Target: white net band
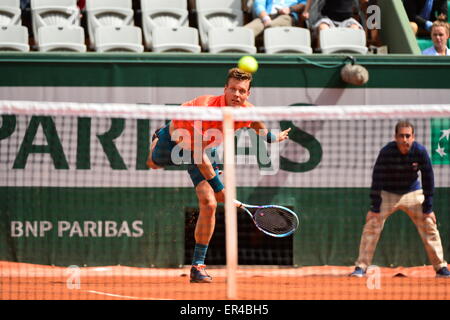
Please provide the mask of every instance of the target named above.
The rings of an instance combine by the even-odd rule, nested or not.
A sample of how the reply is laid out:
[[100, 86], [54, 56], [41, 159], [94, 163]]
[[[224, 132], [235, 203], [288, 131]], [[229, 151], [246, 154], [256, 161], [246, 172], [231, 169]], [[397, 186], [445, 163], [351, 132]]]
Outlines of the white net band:
[[[189, 108], [177, 106], [134, 104], [110, 104], [88, 103], [54, 102], [12, 101], [0, 100], [0, 114], [35, 115], [60, 116], [101, 117], [137, 119], [169, 119], [173, 118], [189, 120], [193, 119], [202, 120], [221, 120], [223, 117], [221, 108], [201, 107]], [[243, 108], [235, 108], [231, 111], [235, 121], [259, 121], [292, 119], [307, 120], [329, 120], [376, 119], [417, 118], [415, 119], [450, 117], [450, 105], [373, 105], [369, 106], [361, 105], [348, 105], [346, 106], [294, 106], [290, 107], [282, 106]]]

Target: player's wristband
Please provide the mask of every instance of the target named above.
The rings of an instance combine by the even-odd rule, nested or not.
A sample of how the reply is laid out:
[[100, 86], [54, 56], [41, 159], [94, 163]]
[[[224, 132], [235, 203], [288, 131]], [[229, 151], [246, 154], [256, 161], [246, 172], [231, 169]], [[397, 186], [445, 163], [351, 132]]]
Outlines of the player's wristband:
[[270, 143], [276, 142], [277, 138], [277, 136], [271, 132], [269, 131], [266, 136], [266, 140], [269, 144]]
[[224, 189], [224, 186], [218, 176], [217, 175], [210, 179], [206, 181], [210, 184], [215, 193], [219, 192]]
[[433, 24], [431, 21], [427, 21], [425, 22], [425, 26], [424, 26], [426, 31], [431, 31], [431, 28]]

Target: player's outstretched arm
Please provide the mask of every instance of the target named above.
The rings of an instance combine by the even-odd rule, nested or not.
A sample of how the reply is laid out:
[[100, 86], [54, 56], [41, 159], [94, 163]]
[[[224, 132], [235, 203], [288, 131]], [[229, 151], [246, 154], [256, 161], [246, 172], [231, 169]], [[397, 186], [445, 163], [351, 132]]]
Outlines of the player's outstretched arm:
[[291, 128], [289, 128], [285, 130], [280, 132], [277, 136], [277, 140], [275, 141], [279, 142], [289, 139], [289, 133], [291, 130]]
[[255, 130], [257, 134], [265, 138], [267, 142], [271, 143], [276, 142], [280, 142], [285, 140], [289, 138], [289, 132], [291, 131], [291, 127], [285, 130], [280, 132], [276, 135], [270, 132], [267, 128], [264, 122], [257, 121], [259, 122], [254, 122], [251, 124], [251, 128]]

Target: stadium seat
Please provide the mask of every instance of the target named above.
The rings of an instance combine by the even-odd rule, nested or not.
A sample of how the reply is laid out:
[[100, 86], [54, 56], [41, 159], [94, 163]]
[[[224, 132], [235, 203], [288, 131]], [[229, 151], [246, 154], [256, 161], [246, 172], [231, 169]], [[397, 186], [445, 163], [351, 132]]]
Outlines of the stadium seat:
[[301, 53], [310, 54], [312, 53], [311, 42], [311, 37], [309, 29], [294, 27], [276, 27], [274, 28], [269, 28], [264, 31], [264, 40], [265, 52], [270, 54], [277, 53]]
[[91, 47], [96, 48], [96, 29], [101, 26], [130, 26], [134, 25], [134, 14], [131, 0], [86, 0], [87, 23], [88, 29], [88, 33]]
[[209, 53], [226, 53], [230, 52], [237, 53], [242, 53], [255, 54], [257, 50], [255, 44], [254, 34], [252, 30], [248, 28], [242, 27], [237, 27], [233, 28], [214, 28], [210, 29], [209, 34]]
[[158, 27], [153, 30], [153, 38], [152, 51], [157, 52], [185, 52], [200, 53], [201, 49], [199, 43], [198, 34], [198, 30], [194, 28], [188, 27], [180, 27], [176, 28], [164, 27]]
[[142, 22], [142, 26], [144, 35], [145, 47], [150, 48], [152, 44], [152, 32], [155, 27], [177, 27], [188, 26], [188, 17], [187, 0], [141, 0]]
[[57, 51], [84, 52], [86, 51], [84, 31], [83, 27], [77, 26], [45, 26], [40, 28], [39, 33], [39, 43], [38, 50], [42, 52]]
[[100, 52], [135, 52], [140, 53], [144, 51], [144, 47], [142, 44], [142, 33], [140, 28], [135, 26], [101, 26], [96, 28], [95, 33], [96, 42], [95, 47], [95, 51]]
[[201, 44], [204, 49], [208, 51], [208, 44], [209, 30], [216, 27], [223, 28], [235, 27], [243, 25], [243, 12], [241, 8], [241, 0], [196, 0], [197, 15], [197, 19]]
[[40, 27], [54, 25], [59, 26], [80, 25], [80, 12], [76, 0], [31, 0], [32, 27], [35, 40], [37, 43], [39, 38], [38, 31]]
[[30, 48], [28, 42], [28, 30], [25, 26], [17, 25], [12, 25], [8, 26], [0, 26], [0, 51], [17, 51], [28, 52]]
[[366, 35], [364, 31], [360, 29], [340, 28], [333, 28], [320, 31], [319, 39], [321, 52], [326, 54], [337, 53], [353, 53], [366, 54], [368, 50], [366, 46]]
[[0, 3], [0, 26], [15, 25], [20, 25], [21, 23], [21, 17], [20, 0], [1, 0]]

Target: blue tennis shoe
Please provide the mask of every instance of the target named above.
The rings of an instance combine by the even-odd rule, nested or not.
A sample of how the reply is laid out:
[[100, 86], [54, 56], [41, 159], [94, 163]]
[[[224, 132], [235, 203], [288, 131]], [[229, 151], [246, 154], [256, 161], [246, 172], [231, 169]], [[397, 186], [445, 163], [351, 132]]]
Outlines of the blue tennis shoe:
[[205, 265], [199, 264], [201, 265], [192, 265], [190, 272], [190, 282], [193, 283], [208, 283], [212, 282], [212, 276], [208, 275], [205, 269]]
[[447, 267], [443, 267], [436, 272], [436, 277], [439, 278], [450, 278], [450, 272]]
[[360, 267], [356, 267], [354, 271], [348, 276], [353, 277], [358, 277], [360, 278], [365, 276], [366, 272], [361, 268]]

